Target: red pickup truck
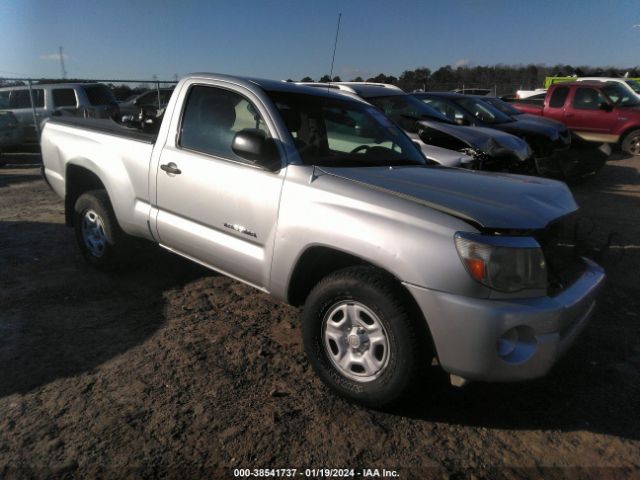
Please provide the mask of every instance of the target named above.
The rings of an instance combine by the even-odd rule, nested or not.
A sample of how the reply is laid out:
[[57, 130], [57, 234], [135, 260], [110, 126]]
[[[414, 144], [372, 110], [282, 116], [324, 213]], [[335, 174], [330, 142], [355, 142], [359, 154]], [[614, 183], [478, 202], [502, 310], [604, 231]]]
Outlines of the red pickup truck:
[[633, 155], [640, 155], [640, 99], [618, 83], [586, 82], [557, 83], [550, 87], [542, 105], [513, 101], [514, 107], [525, 113], [537, 115], [557, 120], [563, 123], [577, 135], [588, 141], [619, 144], [622, 150]]

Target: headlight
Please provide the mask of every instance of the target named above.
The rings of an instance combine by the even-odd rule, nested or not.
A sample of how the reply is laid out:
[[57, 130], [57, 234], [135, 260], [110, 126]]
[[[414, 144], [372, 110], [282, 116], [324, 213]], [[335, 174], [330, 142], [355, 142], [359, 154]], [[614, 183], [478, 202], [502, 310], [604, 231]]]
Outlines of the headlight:
[[474, 233], [458, 232], [455, 236], [455, 245], [463, 264], [471, 277], [490, 288], [500, 291], [511, 293], [529, 289], [547, 289], [547, 270], [543, 253], [538, 243], [531, 237], [486, 236]]

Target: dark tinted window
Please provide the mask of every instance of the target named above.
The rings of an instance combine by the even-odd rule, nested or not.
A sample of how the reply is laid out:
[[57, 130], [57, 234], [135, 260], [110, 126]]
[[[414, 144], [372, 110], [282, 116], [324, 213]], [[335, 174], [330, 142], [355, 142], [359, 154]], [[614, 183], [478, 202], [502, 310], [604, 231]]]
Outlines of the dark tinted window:
[[449, 119], [433, 108], [415, 97], [410, 95], [392, 95], [394, 96], [374, 97], [365, 98], [366, 100], [380, 109], [389, 117], [400, 125], [404, 129], [413, 133], [417, 132], [416, 122], [420, 120], [437, 120], [435, 121], [450, 123]]
[[75, 93], [73, 89], [53, 89], [52, 93], [53, 97], [54, 107], [76, 107], [77, 103]]
[[83, 87], [89, 101], [92, 106], [96, 106], [111, 105], [116, 103], [115, 97], [111, 91], [106, 86], [102, 85], [92, 85], [88, 86]]
[[[21, 90], [15, 90], [11, 92], [10, 97], [9, 108], [15, 109], [26, 108], [31, 108], [30, 94], [28, 89]], [[34, 103], [36, 108], [40, 108], [44, 107], [44, 90], [40, 89], [33, 89], [32, 94], [34, 99]]]
[[182, 122], [180, 143], [182, 147], [201, 152], [240, 161], [246, 161], [234, 153], [231, 148], [233, 139], [236, 133], [244, 129], [258, 129], [263, 131], [269, 136], [265, 123], [255, 107], [244, 97], [236, 93], [219, 88], [199, 86], [193, 86], [189, 94]]
[[550, 99], [549, 104], [549, 108], [562, 108], [564, 105], [568, 95], [569, 91], [569, 87], [559, 87], [554, 90]]
[[602, 102], [606, 101], [603, 95], [597, 90], [593, 88], [580, 87], [576, 89], [573, 100], [573, 107], [578, 109], [582, 109], [597, 110]]

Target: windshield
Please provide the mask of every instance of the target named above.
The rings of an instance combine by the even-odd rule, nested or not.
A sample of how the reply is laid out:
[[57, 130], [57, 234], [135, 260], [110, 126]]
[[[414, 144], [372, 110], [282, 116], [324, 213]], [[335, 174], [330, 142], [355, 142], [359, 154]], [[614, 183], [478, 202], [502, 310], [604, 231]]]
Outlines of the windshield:
[[272, 91], [268, 92], [280, 113], [292, 137], [302, 161], [306, 165], [349, 167], [361, 166], [426, 165], [426, 160], [418, 149], [402, 130], [374, 107], [357, 101], [305, 94]]
[[452, 123], [448, 118], [432, 107], [422, 102], [416, 98], [410, 95], [392, 95], [394, 96], [372, 97], [366, 98], [366, 100], [381, 110], [390, 118], [400, 125], [403, 129], [413, 133], [417, 133], [416, 121], [423, 120], [433, 120], [446, 123]]
[[616, 106], [624, 107], [640, 105], [640, 100], [628, 89], [617, 83], [609, 83], [602, 87], [602, 91], [607, 95]]
[[469, 97], [455, 98], [455, 102], [469, 113], [476, 119], [487, 124], [499, 124], [514, 121], [509, 116], [492, 106], [475, 98]]
[[487, 97], [482, 99], [482, 101], [486, 102], [498, 110], [506, 115], [513, 116], [517, 115], [521, 115], [522, 113], [514, 107], [508, 103], [500, 99], [492, 97]]
[[629, 80], [625, 80], [625, 83], [636, 93], [640, 94], [640, 82], [630, 79]]

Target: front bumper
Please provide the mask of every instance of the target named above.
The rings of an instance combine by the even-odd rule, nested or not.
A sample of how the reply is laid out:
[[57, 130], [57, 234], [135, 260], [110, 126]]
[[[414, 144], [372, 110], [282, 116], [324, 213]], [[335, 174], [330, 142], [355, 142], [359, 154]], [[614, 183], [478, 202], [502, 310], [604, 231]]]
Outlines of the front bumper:
[[[580, 278], [556, 296], [524, 299], [481, 299], [459, 296], [406, 284], [422, 311], [430, 329], [440, 364], [445, 371], [470, 380], [491, 381], [512, 381], [530, 379], [545, 375], [557, 360], [570, 346], [585, 326], [595, 308], [595, 299], [604, 282], [605, 277], [604, 270], [595, 263], [583, 258], [587, 268]], [[513, 329], [523, 333], [514, 351], [506, 355], [500, 341], [504, 334]]]

